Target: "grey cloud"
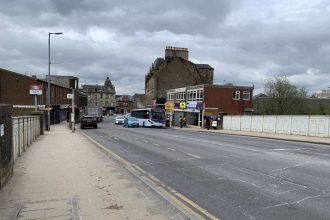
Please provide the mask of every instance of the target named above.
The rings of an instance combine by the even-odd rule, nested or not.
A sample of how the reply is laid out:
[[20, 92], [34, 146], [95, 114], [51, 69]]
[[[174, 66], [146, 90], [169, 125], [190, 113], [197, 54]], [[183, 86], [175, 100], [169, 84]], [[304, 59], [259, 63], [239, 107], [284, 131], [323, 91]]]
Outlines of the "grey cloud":
[[[224, 80], [238, 84], [255, 84], [257, 88], [262, 88], [264, 78], [280, 74], [291, 76], [301, 84], [313, 89], [326, 86], [322, 78], [330, 72], [330, 45], [329, 2], [323, 1], [314, 4], [297, 1], [297, 4], [287, 5], [286, 1], [276, 1], [276, 3], [266, 3], [262, 1], [222, 1], [180, 0], [156, 1], [152, 0], [142, 1], [137, 0], [107, 1], [75, 0], [71, 1], [59, 0], [29, 0], [16, 0], [10, 1], [0, 0], [0, 27], [5, 34], [0, 34], [0, 59], [1, 67], [16, 71], [43, 74], [47, 71], [47, 39], [49, 31], [63, 31], [63, 36], [52, 36], [52, 61], [60, 63], [51, 67], [54, 74], [71, 73], [81, 78], [81, 82], [94, 83], [102, 82], [108, 72], [118, 91], [144, 91], [144, 77], [155, 57], [163, 57], [165, 46], [189, 47], [190, 58], [196, 62], [207, 63], [215, 67], [215, 82], [221, 84]], [[308, 77], [315, 76], [314, 84], [305, 84], [297, 79], [301, 76]], [[314, 69], [313, 74], [305, 75], [310, 69]]]

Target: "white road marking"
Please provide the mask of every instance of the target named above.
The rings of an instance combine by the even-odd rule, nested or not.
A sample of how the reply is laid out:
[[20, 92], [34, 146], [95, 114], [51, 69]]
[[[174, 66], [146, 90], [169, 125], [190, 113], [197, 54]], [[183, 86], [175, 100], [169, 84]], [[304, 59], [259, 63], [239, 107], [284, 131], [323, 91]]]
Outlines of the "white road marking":
[[154, 146], [160, 147], [160, 145], [156, 143], [153, 143]]
[[173, 151], [177, 151], [175, 149], [171, 148], [167, 148], [167, 149]]
[[189, 153], [186, 154], [197, 159], [201, 157], [200, 156]]

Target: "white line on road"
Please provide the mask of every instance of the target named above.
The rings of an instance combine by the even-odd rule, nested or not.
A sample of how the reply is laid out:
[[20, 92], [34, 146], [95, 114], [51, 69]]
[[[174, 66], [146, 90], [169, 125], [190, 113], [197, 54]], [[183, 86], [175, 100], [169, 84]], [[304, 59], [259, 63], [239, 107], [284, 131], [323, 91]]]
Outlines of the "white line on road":
[[167, 149], [173, 151], [177, 151], [175, 149], [171, 148], [167, 148]]
[[155, 146], [160, 147], [160, 145], [156, 143], [151, 143]]
[[200, 156], [188, 153], [186, 154], [197, 159], [201, 157]]

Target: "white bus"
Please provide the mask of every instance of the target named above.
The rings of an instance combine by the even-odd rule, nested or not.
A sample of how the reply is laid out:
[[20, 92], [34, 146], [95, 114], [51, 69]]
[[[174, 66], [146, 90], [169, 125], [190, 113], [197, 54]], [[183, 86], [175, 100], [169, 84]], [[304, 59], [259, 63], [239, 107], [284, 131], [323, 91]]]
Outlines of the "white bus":
[[144, 109], [133, 109], [131, 112], [131, 116], [137, 118], [139, 121], [139, 126], [148, 127], [165, 127], [165, 120], [166, 122], [165, 111], [162, 109], [157, 109], [148, 108]]

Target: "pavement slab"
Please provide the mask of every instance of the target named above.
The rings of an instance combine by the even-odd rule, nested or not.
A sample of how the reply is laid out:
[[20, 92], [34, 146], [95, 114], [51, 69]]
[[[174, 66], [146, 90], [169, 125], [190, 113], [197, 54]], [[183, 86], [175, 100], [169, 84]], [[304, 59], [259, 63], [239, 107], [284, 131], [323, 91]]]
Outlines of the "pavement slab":
[[149, 189], [141, 182], [134, 177], [118, 163], [114, 161], [101, 150], [94, 145], [78, 132], [72, 133], [65, 123], [51, 126], [51, 130], [38, 138], [16, 162], [14, 166], [14, 175], [7, 184], [0, 192], [0, 219], [79, 219], [161, 219], [182, 219], [181, 213]]

